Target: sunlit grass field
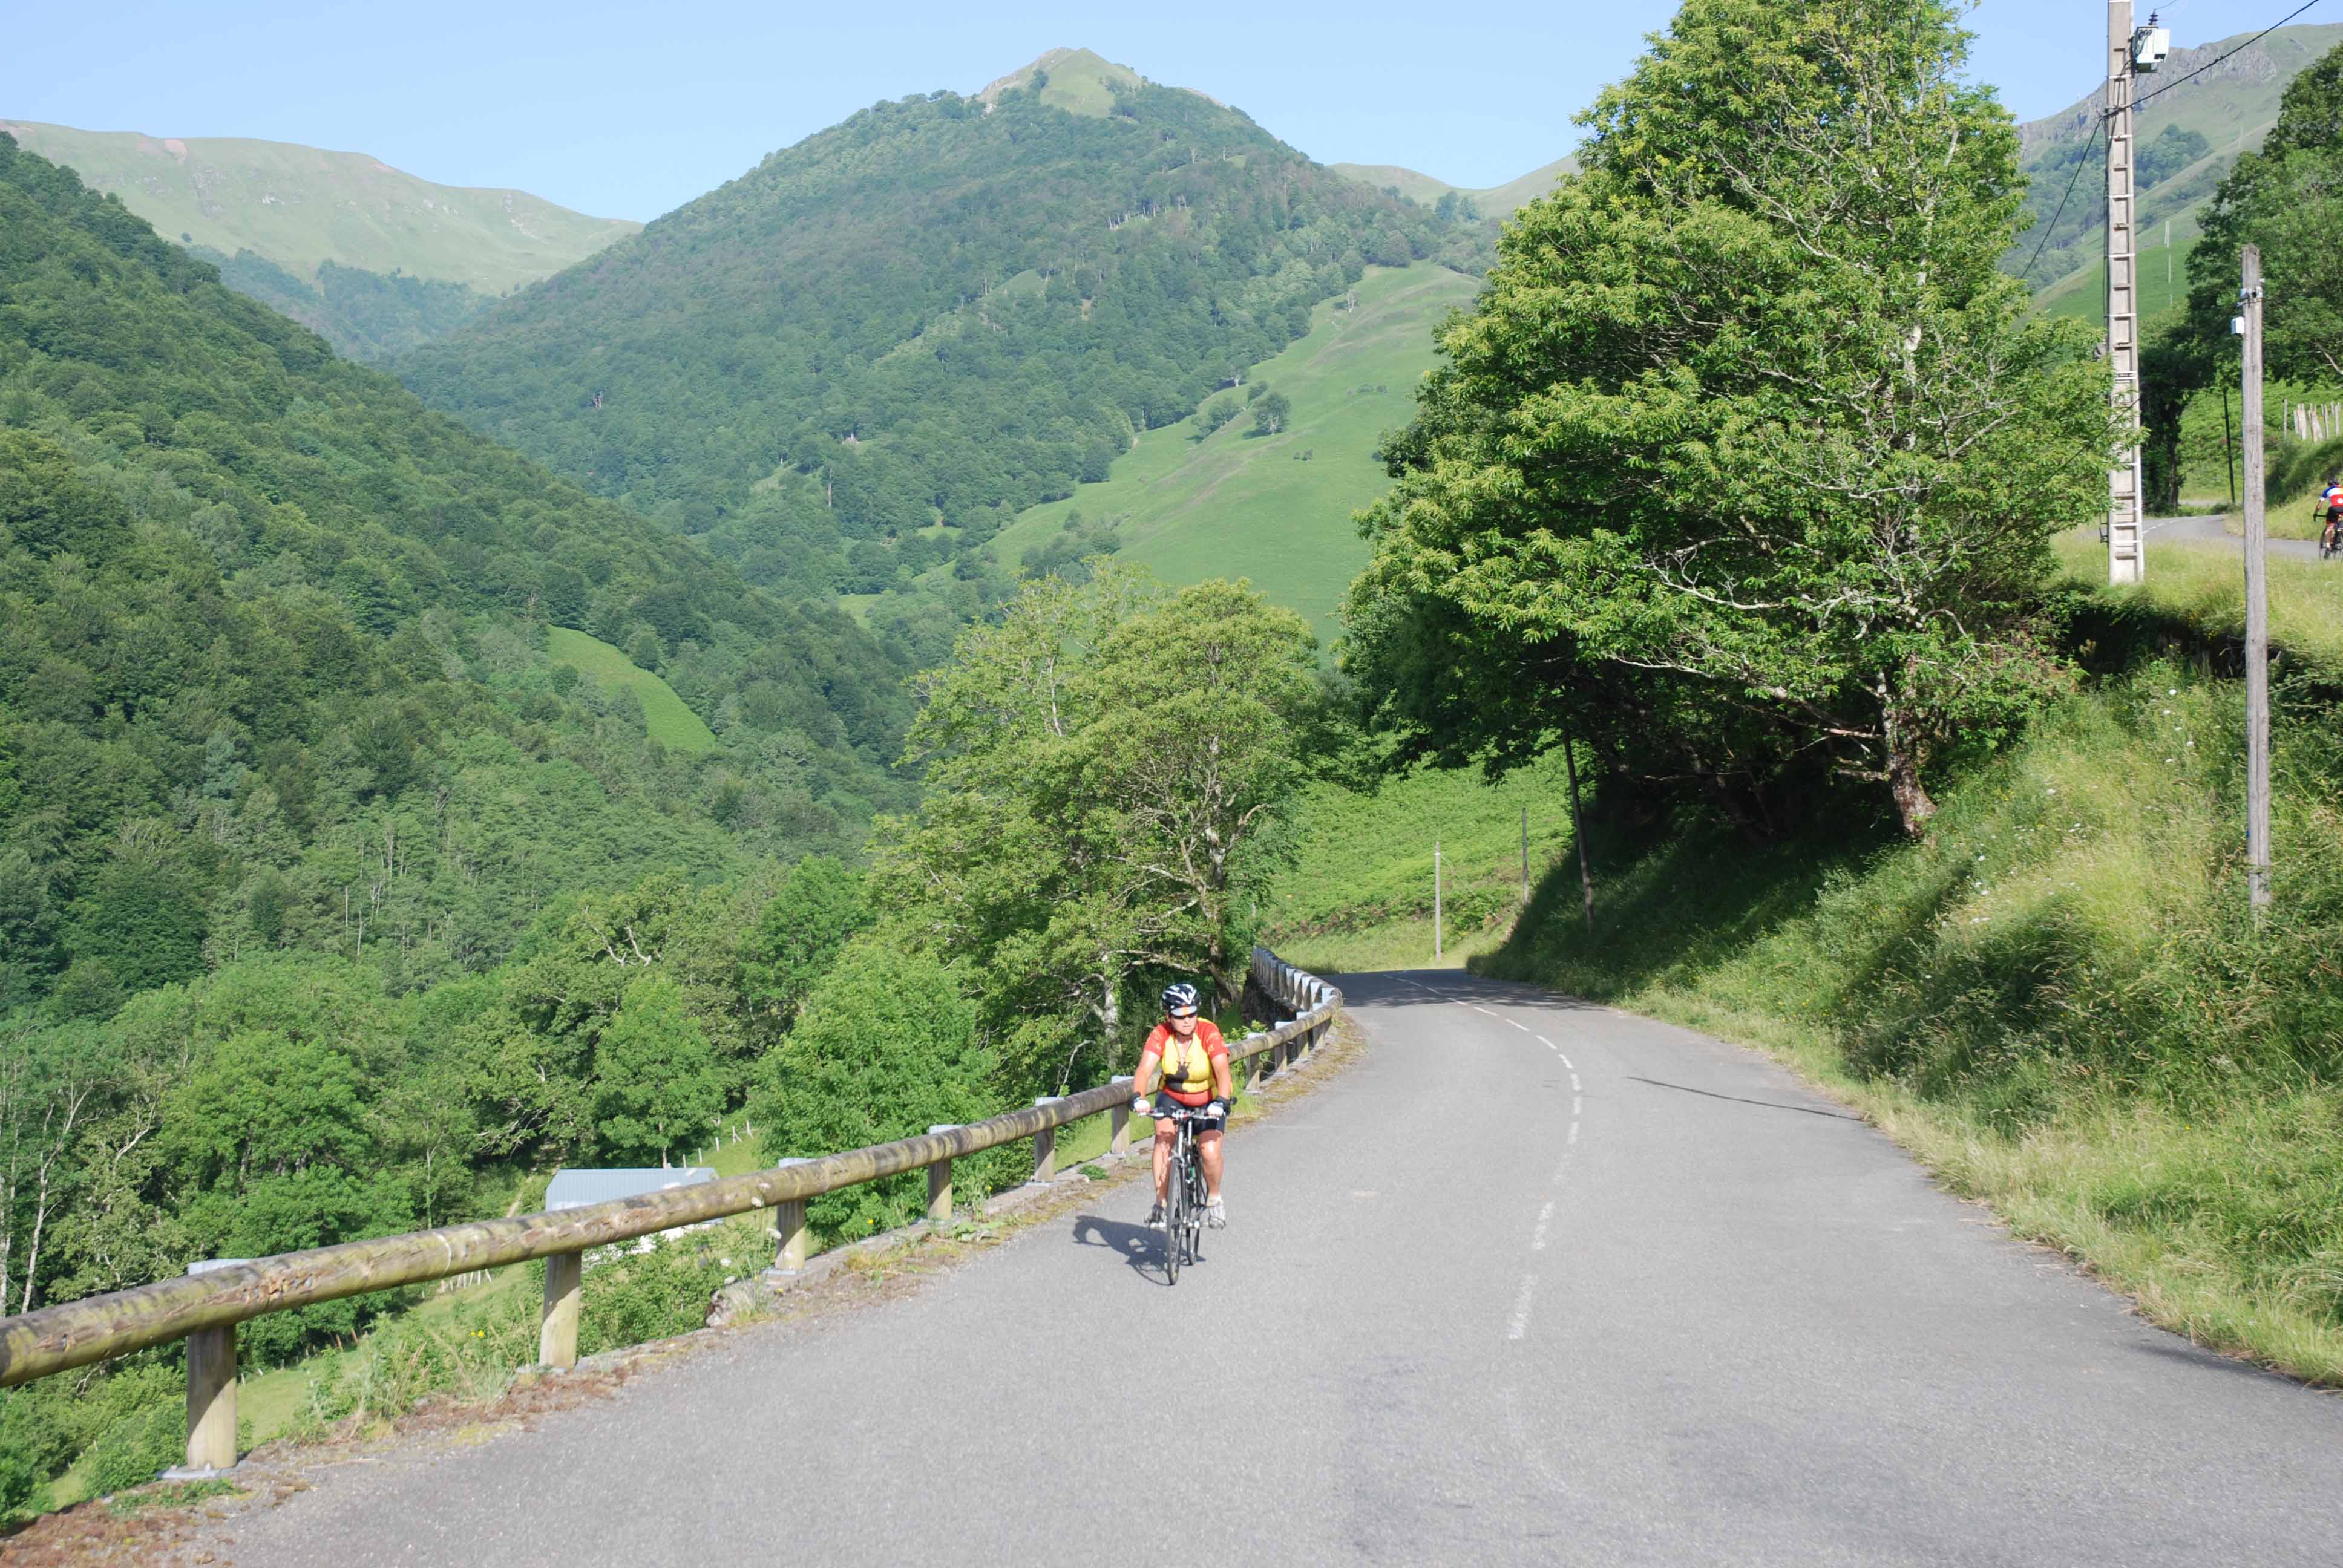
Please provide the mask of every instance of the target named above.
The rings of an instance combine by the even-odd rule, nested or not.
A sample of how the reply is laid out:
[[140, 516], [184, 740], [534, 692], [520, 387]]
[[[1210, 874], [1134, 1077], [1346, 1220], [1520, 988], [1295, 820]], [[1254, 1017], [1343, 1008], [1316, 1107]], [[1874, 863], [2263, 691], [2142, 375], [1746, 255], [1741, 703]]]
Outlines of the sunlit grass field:
[[554, 663], [568, 663], [605, 686], [623, 686], [634, 689], [642, 703], [649, 736], [672, 750], [694, 753], [714, 749], [717, 743], [714, 734], [659, 675], [638, 668], [618, 648], [582, 631], [563, 628], [548, 628], [548, 658]]
[[[1533, 879], [1570, 860], [1570, 809], [1563, 759], [1558, 752], [1493, 786], [1477, 772], [1421, 769], [1365, 793], [1325, 783], [1311, 789], [1294, 814], [1293, 862], [1275, 881], [1265, 914], [1268, 939], [1281, 956], [1317, 973], [1461, 964], [1467, 956], [1492, 948], [1510, 928], [1522, 899], [1523, 811], [1527, 811], [1529, 873]], [[1433, 926], [1434, 842], [1443, 859], [1443, 940], [1435, 961]]]
[[1284, 394], [1292, 403], [1292, 423], [1275, 436], [1254, 435], [1249, 411], [1199, 443], [1193, 419], [1144, 433], [1102, 483], [1081, 486], [1071, 498], [1030, 509], [998, 538], [994, 548], [1011, 567], [1059, 531], [1071, 513], [1079, 512], [1087, 527], [1113, 522], [1121, 538], [1121, 555], [1175, 584], [1244, 577], [1272, 599], [1308, 615], [1324, 642], [1337, 630], [1334, 610], [1368, 553], [1350, 518], [1382, 494], [1390, 482], [1373, 454], [1381, 436], [1412, 419], [1415, 383], [1435, 362], [1432, 331], [1451, 309], [1470, 304], [1477, 281], [1428, 263], [1402, 269], [1371, 268], [1358, 286], [1356, 310], [1323, 302], [1313, 309], [1312, 332], [1246, 373], [1246, 383]]

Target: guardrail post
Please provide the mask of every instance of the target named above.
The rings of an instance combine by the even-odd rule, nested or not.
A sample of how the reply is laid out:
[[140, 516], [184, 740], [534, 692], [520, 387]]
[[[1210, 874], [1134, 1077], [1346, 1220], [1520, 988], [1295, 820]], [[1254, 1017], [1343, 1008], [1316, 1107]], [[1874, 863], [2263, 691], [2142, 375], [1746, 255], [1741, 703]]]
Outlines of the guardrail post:
[[186, 1339], [186, 1470], [191, 1478], [206, 1477], [231, 1469], [236, 1464], [237, 1354], [234, 1324], [192, 1333]]
[[578, 1331], [582, 1311], [582, 1252], [570, 1252], [548, 1255], [540, 1331], [538, 1366], [550, 1370], [566, 1370], [575, 1366], [578, 1359]]
[[[1034, 1137], [1034, 1167], [1031, 1180], [1035, 1182], [1047, 1182], [1054, 1179], [1055, 1171], [1054, 1155], [1057, 1128], [1041, 1129]], [[1036, 1108], [1057, 1104], [1063, 1097], [1056, 1096], [1044, 1096], [1034, 1099]]]
[[[1130, 1146], [1131, 1110], [1130, 1101], [1132, 1097], [1126, 1094], [1111, 1110], [1111, 1131], [1110, 1152], [1117, 1156], [1127, 1154]], [[1132, 1075], [1118, 1075], [1111, 1079], [1111, 1083], [1127, 1085], [1133, 1083]]]
[[[237, 1345], [234, 1323], [215, 1329], [197, 1331], [186, 1336], [186, 1449], [184, 1468], [164, 1471], [164, 1480], [208, 1479], [236, 1465], [237, 1382]], [[250, 1261], [245, 1259], [220, 1259], [192, 1261], [186, 1271], [195, 1275]]]
[[[927, 1218], [930, 1224], [943, 1225], [950, 1221], [953, 1201], [952, 1181], [952, 1161], [948, 1159], [929, 1166], [929, 1192]], [[935, 1124], [928, 1129], [930, 1135], [940, 1135], [955, 1130], [961, 1124]]]
[[[773, 1206], [774, 1224], [778, 1243], [775, 1271], [786, 1274], [796, 1274], [803, 1270], [809, 1247], [809, 1231], [806, 1220], [806, 1201], [800, 1199], [778, 1202]], [[779, 1162], [782, 1168], [809, 1162], [805, 1158], [785, 1158]]]
[[1257, 1093], [1262, 1081], [1264, 1058], [1269, 1054], [1266, 1050], [1255, 1053], [1247, 1060], [1247, 1077], [1244, 1088], [1246, 1093]]

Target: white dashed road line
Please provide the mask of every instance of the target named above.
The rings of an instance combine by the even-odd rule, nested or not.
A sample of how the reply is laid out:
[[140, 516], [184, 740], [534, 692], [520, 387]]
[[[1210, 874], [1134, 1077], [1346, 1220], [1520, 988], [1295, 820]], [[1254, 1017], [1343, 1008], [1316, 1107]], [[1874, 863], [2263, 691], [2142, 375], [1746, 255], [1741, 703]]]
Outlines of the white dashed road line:
[[1518, 1341], [1524, 1336], [1530, 1314], [1536, 1281], [1534, 1273], [1525, 1273], [1523, 1277], [1514, 1311], [1508, 1331], [1508, 1339]]

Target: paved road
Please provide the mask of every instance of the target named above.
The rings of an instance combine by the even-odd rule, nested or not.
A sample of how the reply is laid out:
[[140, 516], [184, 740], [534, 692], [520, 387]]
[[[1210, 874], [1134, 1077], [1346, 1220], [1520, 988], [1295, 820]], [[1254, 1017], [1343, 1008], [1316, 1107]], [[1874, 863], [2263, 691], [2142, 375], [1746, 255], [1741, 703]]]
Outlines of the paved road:
[[[1780, 1563], [2334, 1563], [2343, 1557], [2343, 1402], [2210, 1356], [2129, 1316], [2118, 1301], [1941, 1193], [1890, 1143], [1752, 1055], [1684, 1030], [1443, 970], [1353, 977], [1343, 984], [1374, 1049], [1338, 1081], [1232, 1141], [1229, 1229], [1172, 1290], [1151, 1269], [1137, 1184], [1102, 1195], [1095, 1211], [1031, 1231], [904, 1300], [803, 1329], [759, 1329], [526, 1432], [437, 1458], [335, 1468], [273, 1513], [234, 1522], [236, 1564], [1000, 1562]], [[1136, 1414], [1145, 1384], [1161, 1416]]]
[[[2224, 518], [2217, 517], [2189, 517], [2186, 518], [2145, 519], [2145, 530], [2149, 543], [2184, 543], [2202, 545], [2220, 545], [2234, 549], [2242, 549], [2242, 536], [2227, 532]], [[2316, 541], [2271, 538], [2267, 541], [2269, 556], [2315, 561], [2318, 559]]]

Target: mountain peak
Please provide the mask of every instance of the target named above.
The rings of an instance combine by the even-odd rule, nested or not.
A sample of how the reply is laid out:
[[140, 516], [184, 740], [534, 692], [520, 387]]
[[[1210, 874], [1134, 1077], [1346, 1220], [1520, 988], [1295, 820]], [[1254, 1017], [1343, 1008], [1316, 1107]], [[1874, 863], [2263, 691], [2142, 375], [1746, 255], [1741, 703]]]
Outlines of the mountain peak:
[[1051, 49], [1028, 65], [987, 85], [976, 96], [990, 106], [1004, 93], [1029, 86], [1039, 75], [1045, 78], [1041, 98], [1044, 104], [1071, 113], [1102, 117], [1112, 112], [1114, 89], [1143, 85], [1146, 79], [1131, 67], [1111, 62], [1089, 49], [1061, 47]]

